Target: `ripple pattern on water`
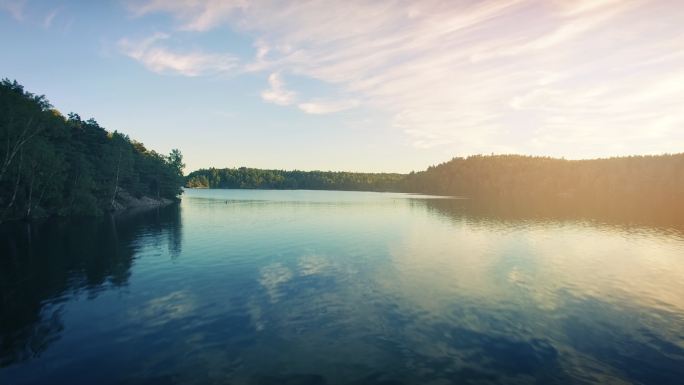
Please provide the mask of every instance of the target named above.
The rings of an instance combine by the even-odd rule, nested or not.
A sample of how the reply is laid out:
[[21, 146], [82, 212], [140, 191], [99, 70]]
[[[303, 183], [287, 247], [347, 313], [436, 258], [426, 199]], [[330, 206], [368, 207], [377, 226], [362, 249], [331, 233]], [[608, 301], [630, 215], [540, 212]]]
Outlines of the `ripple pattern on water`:
[[684, 235], [681, 229], [566, 218], [517, 218], [471, 209], [466, 201], [450, 204], [443, 199], [399, 194], [305, 191], [187, 190], [181, 205], [128, 217], [80, 223], [49, 223], [0, 228], [1, 321], [0, 382], [11, 384], [67, 383], [74, 384], [500, 384], [585, 384], [596, 383], [679, 384], [684, 376]]

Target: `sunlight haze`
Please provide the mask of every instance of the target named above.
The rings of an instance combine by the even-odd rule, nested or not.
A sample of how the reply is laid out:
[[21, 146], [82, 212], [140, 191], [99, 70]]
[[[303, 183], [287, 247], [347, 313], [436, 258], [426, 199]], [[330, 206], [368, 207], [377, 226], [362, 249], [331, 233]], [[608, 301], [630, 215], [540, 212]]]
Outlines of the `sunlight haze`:
[[79, 112], [84, 118], [95, 117], [103, 127], [124, 132], [163, 153], [177, 146], [184, 154], [188, 171], [208, 166], [403, 172], [422, 169], [458, 155], [516, 153], [572, 158], [587, 158], [680, 152], [684, 146], [684, 6], [679, 1], [535, 1], [513, 0], [479, 1], [362, 2], [183, 1], [0, 1], [0, 43], [4, 47], [0, 73], [47, 97], [62, 113]]

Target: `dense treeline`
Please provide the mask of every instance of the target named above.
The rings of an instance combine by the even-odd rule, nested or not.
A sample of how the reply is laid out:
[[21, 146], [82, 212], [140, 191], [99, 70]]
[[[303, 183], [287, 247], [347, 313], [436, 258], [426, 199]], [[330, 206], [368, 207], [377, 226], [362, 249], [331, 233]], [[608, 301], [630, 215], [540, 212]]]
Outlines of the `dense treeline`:
[[397, 191], [405, 176], [401, 174], [385, 173], [365, 173], [318, 171], [300, 171], [268, 170], [240, 167], [242, 168], [208, 169], [200, 169], [189, 174], [186, 179], [186, 186], [196, 188], [227, 188], [250, 189], [300, 189], [323, 190], [349, 190], [372, 191]]
[[572, 160], [514, 155], [476, 156], [465, 158], [455, 158], [450, 161], [430, 168], [423, 172], [409, 174], [403, 182], [403, 191], [471, 197], [481, 199], [498, 199], [559, 204], [579, 203], [591, 206], [641, 206], [682, 207], [684, 198], [684, 154], [654, 156], [636, 156], [588, 160]]
[[377, 174], [338, 172], [265, 170], [246, 168], [218, 169], [202, 169], [189, 174], [186, 180], [186, 187], [217, 188], [323, 189], [408, 192], [468, 197], [482, 201], [497, 202], [522, 202], [540, 207], [591, 210], [611, 208], [615, 210], [632, 210], [637, 206], [641, 208], [656, 207], [667, 209], [684, 208], [684, 154], [652, 156], [637, 156], [587, 160], [569, 160], [544, 157], [513, 155], [472, 156], [465, 158], [456, 158], [421, 172], [407, 174]]
[[98, 215], [105, 211], [122, 206], [119, 201], [123, 195], [132, 199], [146, 196], [158, 199], [174, 199], [183, 191], [182, 156], [178, 150], [173, 150], [168, 157], [146, 148], [141, 144], [118, 132], [108, 132], [92, 119], [84, 121], [76, 114], [71, 113], [66, 118], [51, 106], [45, 97], [32, 94], [15, 81], [4, 79], [0, 84], [0, 220], [53, 215]]

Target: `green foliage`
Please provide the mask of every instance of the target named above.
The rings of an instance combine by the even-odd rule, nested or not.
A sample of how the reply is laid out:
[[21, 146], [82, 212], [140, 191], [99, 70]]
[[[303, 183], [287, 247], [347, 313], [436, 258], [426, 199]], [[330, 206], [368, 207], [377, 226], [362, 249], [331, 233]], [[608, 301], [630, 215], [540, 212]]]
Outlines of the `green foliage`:
[[684, 154], [652, 156], [636, 156], [588, 160], [572, 160], [514, 155], [476, 156], [465, 158], [455, 158], [450, 161], [430, 168], [423, 172], [409, 174], [403, 183], [402, 190], [410, 192], [460, 196], [492, 201], [500, 199], [569, 207], [591, 207], [599, 210], [608, 207], [630, 210], [636, 206], [670, 209], [681, 208], [684, 195]]
[[146, 149], [143, 145], [118, 132], [108, 132], [93, 119], [83, 121], [79, 115], [72, 113], [66, 118], [57, 111], [53, 109], [44, 96], [37, 96], [24, 90], [17, 82], [5, 79], [0, 82], [0, 181], [0, 220], [45, 215], [98, 215], [113, 208], [118, 194], [124, 190], [135, 197], [148, 196], [171, 199], [177, 198], [184, 182], [182, 156], [178, 150], [173, 150], [168, 157]]
[[210, 169], [203, 169], [192, 172], [186, 178], [186, 186], [196, 188], [226, 188], [249, 189], [292, 189], [333, 190], [389, 191], [396, 191], [405, 175], [389, 173], [365, 173], [318, 171], [302, 171], [266, 170], [240, 167], [242, 168]]
[[203, 169], [190, 173], [186, 179], [186, 187], [198, 188], [308, 189], [380, 191], [390, 191], [466, 197], [492, 203], [524, 203], [529, 209], [533, 206], [569, 210], [592, 210], [596, 212], [610, 210], [618, 212], [652, 209], [663, 211], [684, 210], [684, 154], [653, 156], [637, 156], [589, 160], [571, 160], [515, 155], [472, 156], [465, 158], [455, 158], [448, 162], [430, 167], [425, 171], [406, 174], [378, 174], [339, 172], [266, 170], [246, 168], [214, 169]]

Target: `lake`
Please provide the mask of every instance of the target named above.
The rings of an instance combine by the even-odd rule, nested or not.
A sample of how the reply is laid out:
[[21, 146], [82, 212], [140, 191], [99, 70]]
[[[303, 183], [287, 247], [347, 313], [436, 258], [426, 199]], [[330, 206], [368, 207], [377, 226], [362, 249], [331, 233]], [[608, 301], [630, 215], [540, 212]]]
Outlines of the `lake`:
[[316, 191], [222, 190], [186, 190], [181, 205], [93, 220], [70, 220], [6, 224], [0, 227], [0, 384], [526, 384], [681, 384], [684, 379], [684, 232], [678, 224], [585, 217], [519, 210], [465, 200], [386, 193]]

